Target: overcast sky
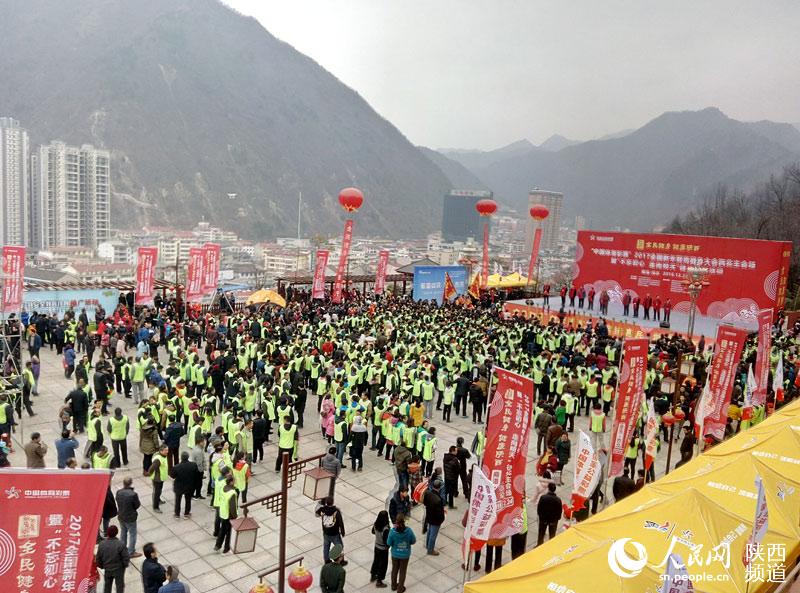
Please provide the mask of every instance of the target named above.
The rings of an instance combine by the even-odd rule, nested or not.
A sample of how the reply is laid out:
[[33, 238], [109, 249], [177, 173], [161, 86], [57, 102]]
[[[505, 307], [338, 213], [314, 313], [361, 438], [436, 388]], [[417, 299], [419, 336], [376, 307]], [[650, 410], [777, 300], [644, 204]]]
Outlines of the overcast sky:
[[800, 0], [605, 0], [225, 0], [239, 11], [256, 17], [268, 31], [308, 55], [362, 95], [381, 114], [398, 127], [412, 142], [432, 147], [495, 148], [524, 137], [538, 144], [555, 132], [576, 139], [587, 139], [641, 125], [664, 111], [718, 107], [731, 117], [746, 120], [768, 119], [800, 123]]

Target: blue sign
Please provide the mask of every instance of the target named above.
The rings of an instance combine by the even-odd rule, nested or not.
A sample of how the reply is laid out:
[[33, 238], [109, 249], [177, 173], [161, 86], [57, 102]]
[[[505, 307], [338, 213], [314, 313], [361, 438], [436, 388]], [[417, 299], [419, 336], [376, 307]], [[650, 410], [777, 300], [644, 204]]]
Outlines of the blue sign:
[[82, 290], [25, 290], [23, 298], [23, 307], [29, 314], [35, 311], [39, 313], [55, 314], [60, 320], [68, 309], [72, 309], [78, 315], [81, 309], [85, 309], [89, 321], [94, 321], [95, 305], [100, 304], [109, 316], [113, 313], [118, 303], [119, 295], [119, 289], [84, 289]]
[[459, 295], [465, 294], [467, 287], [467, 272], [465, 267], [461, 266], [418, 266], [414, 268], [413, 296], [416, 301], [425, 300], [434, 300], [440, 305], [442, 304], [445, 281], [445, 272], [449, 275]]

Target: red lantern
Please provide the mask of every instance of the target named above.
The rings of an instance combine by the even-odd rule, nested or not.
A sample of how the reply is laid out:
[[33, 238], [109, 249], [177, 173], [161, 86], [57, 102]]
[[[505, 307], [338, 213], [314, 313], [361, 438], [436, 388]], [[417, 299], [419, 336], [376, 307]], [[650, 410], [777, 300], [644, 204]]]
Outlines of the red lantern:
[[675, 417], [676, 422], [680, 422], [679, 423], [684, 421], [686, 417], [686, 415], [684, 411], [681, 407], [676, 407], [673, 413], [674, 419]]
[[477, 202], [475, 207], [480, 216], [484, 217], [493, 215], [497, 209], [497, 204], [494, 200], [490, 199], [482, 199]]
[[530, 209], [530, 216], [535, 220], [540, 222], [545, 219], [549, 216], [549, 209], [545, 205], [541, 204], [534, 204]]
[[348, 213], [352, 213], [358, 210], [362, 206], [364, 199], [363, 193], [356, 188], [350, 187], [342, 190], [338, 197], [340, 204]]
[[272, 587], [264, 583], [259, 582], [251, 588], [250, 593], [274, 593]]
[[670, 426], [674, 423], [676, 419], [674, 415], [672, 413], [668, 412], [664, 414], [663, 414], [661, 418], [662, 422], [665, 426]]
[[287, 581], [290, 587], [298, 593], [305, 593], [311, 586], [313, 582], [313, 576], [306, 568], [299, 564], [288, 576]]

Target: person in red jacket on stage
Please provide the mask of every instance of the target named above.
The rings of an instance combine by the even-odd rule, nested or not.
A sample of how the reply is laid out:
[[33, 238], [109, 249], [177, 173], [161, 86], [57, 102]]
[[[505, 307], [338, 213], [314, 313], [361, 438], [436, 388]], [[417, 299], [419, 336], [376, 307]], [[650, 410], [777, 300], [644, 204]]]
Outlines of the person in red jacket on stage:
[[589, 288], [588, 297], [588, 309], [593, 311], [593, 307], [596, 293], [594, 288], [593, 286]]
[[630, 312], [630, 306], [632, 299], [630, 291], [626, 291], [622, 297], [623, 311], [623, 316], [628, 316]]
[[563, 285], [560, 290], [561, 305], [562, 309], [565, 305], [567, 292], [567, 286]]
[[569, 289], [570, 308], [575, 306], [575, 300], [577, 293], [577, 291], [574, 285], [571, 285]]
[[637, 295], [633, 299], [632, 303], [633, 307], [633, 316], [634, 318], [638, 318], [639, 311], [640, 305], [640, 299]]
[[670, 317], [672, 306], [671, 300], [668, 296], [665, 300], [663, 307], [664, 309], [664, 321], [669, 324], [670, 321]]
[[643, 312], [643, 320], [650, 320], [650, 310], [652, 306], [652, 298], [649, 293], [648, 293], [642, 302]]
[[579, 308], [584, 308], [586, 293], [585, 289], [582, 285], [578, 290], [577, 294], [579, 303]]
[[550, 292], [551, 288], [549, 284], [545, 284], [543, 288], [543, 303], [545, 306], [549, 306], [549, 304]]
[[653, 304], [654, 316], [654, 320], [660, 321], [661, 316], [661, 312], [662, 302], [660, 296], [657, 296], [654, 300]]

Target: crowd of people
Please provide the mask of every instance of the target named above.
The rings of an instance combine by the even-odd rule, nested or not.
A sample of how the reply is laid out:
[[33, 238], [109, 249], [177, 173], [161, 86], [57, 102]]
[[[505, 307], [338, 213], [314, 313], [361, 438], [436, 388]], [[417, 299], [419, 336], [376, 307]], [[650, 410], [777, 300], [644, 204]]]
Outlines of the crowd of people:
[[[596, 449], [607, 448], [622, 350], [622, 337], [611, 335], [602, 319], [587, 326], [562, 325], [559, 321], [506, 317], [499, 303], [443, 306], [388, 296], [378, 302], [359, 295], [340, 305], [312, 301], [300, 292], [285, 308], [266, 306], [214, 314], [195, 311], [185, 320], [173, 301], [160, 301], [156, 307], [136, 309], [123, 302], [109, 315], [99, 309], [92, 324], [84, 312], [59, 319], [33, 314], [20, 322], [28, 356], [23, 366], [22, 343], [7, 355], [3, 370], [8, 384], [22, 389], [0, 394], [0, 464], [8, 465], [14, 427], [23, 405], [32, 416], [39, 380], [39, 350], [48, 346], [61, 354], [65, 377], [72, 382], [57, 416], [63, 433], [55, 443], [59, 468], [76, 470], [85, 467], [116, 469], [129, 467], [128, 440], [138, 438], [142, 475], [152, 481], [151, 511], [161, 514], [165, 485], [172, 484], [175, 519], [191, 516], [193, 502], [206, 500], [214, 507], [213, 549], [223, 555], [231, 550], [231, 522], [241, 512], [254, 471], [280, 471], [285, 458], [298, 459], [301, 452], [326, 453], [321, 465], [334, 475], [328, 495], [315, 508], [322, 526], [322, 591], [341, 593], [345, 583], [345, 517], [336, 504], [336, 482], [345, 468], [357, 473], [372, 462], [391, 463], [397, 483], [386, 495], [387, 505], [374, 519], [374, 558], [369, 575], [376, 586], [403, 592], [411, 553], [419, 535], [424, 537], [424, 555], [438, 556], [437, 539], [459, 496], [470, 499], [471, 465], [480, 460], [486, 440], [483, 422], [492, 395], [493, 365], [532, 377], [535, 387], [536, 484], [529, 485], [527, 499], [538, 524], [537, 545], [555, 534], [562, 517], [563, 478], [569, 468], [577, 418], [583, 416]], [[644, 474], [643, 426], [649, 405], [661, 416], [679, 406], [690, 427], [713, 350], [674, 335], [653, 340], [645, 381], [646, 403], [627, 451], [624, 475], [614, 480], [614, 499], [626, 496], [656, 476]], [[114, 495], [108, 492], [96, 562], [104, 572], [105, 590], [120, 590], [130, 558], [145, 555], [142, 574], [146, 593], [181, 591], [178, 567], [160, 567], [155, 542], [137, 549], [137, 510], [141, 504], [128, 476]], [[785, 402], [796, 396], [796, 355], [800, 326], [774, 328], [772, 363], [783, 362]], [[743, 401], [747, 370], [757, 351], [752, 337], [746, 345], [730, 407], [728, 430], [731, 434], [765, 417], [769, 408], [781, 405], [770, 383], [767, 406], [745, 422], [737, 413]], [[678, 357], [694, 361], [693, 375], [682, 379], [675, 401], [660, 388], [664, 376], [675, 376]], [[43, 467], [48, 445], [34, 432], [24, 449], [28, 467]], [[501, 567], [505, 539], [489, 539], [485, 552], [485, 572]], [[512, 559], [527, 550], [527, 508], [525, 525], [509, 540]], [[463, 434], [450, 443], [440, 443], [437, 429], [455, 420]], [[603, 492], [601, 483], [574, 521], [598, 511]], [[687, 463], [694, 451], [693, 433], [686, 430], [677, 463]], [[110, 400], [125, 397], [136, 407], [132, 418]], [[305, 422], [315, 422], [319, 433], [300, 437]], [[264, 457], [267, 444], [277, 444], [274, 465]], [[410, 524], [416, 506], [425, 508], [417, 529]], [[481, 552], [476, 552], [466, 568], [479, 572]], [[563, 298], [595, 298], [562, 289]], [[76, 434], [87, 440], [82, 453]], [[670, 437], [664, 426], [659, 438]]]

